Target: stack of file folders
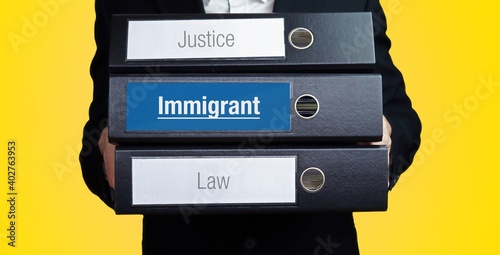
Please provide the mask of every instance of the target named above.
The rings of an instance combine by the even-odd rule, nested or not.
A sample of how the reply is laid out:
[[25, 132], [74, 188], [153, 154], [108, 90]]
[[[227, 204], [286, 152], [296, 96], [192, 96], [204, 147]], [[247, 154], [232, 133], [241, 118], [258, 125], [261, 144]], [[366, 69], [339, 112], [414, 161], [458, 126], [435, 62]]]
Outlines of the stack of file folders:
[[382, 139], [382, 77], [374, 72], [375, 56], [371, 13], [275, 13], [271, 14], [168, 15], [117, 15], [113, 17], [110, 63], [109, 140], [117, 144], [115, 183], [115, 211], [120, 214], [172, 214], [195, 210], [202, 213], [254, 213], [352, 211], [379, 211], [387, 209], [388, 164], [386, 147], [365, 145]]

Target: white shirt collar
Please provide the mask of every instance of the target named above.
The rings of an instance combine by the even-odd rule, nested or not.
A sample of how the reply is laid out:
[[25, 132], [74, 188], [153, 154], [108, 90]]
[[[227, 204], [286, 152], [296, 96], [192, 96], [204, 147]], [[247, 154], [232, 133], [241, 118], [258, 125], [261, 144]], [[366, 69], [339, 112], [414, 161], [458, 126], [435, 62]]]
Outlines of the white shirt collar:
[[[202, 1], [206, 4], [208, 4], [212, 1], [210, 0], [204, 0]], [[266, 3], [270, 0], [257, 0], [263, 3]]]

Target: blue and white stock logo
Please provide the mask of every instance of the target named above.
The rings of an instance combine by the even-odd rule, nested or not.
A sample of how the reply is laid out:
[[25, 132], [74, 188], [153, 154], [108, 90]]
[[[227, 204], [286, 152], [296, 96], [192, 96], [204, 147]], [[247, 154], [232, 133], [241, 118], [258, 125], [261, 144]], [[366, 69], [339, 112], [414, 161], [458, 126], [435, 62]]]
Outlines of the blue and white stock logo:
[[141, 102], [136, 101], [132, 104], [127, 103], [127, 111], [126, 130], [131, 131], [261, 131], [265, 130], [272, 131], [287, 131], [291, 130], [290, 117], [290, 83], [253, 83], [187, 82], [160, 82], [150, 83], [129, 82], [127, 86], [127, 102], [132, 101], [129, 96], [136, 86], [146, 86], [153, 87]]

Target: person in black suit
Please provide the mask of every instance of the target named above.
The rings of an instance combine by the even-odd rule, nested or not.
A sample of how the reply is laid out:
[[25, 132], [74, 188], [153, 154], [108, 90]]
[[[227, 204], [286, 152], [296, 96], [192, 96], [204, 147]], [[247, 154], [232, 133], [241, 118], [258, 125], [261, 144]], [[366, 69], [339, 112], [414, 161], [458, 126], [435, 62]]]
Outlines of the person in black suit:
[[[189, 223], [181, 216], [143, 215], [143, 254], [359, 254], [356, 233], [352, 212], [338, 213], [260, 215], [194, 215], [189, 218]], [[114, 168], [113, 161], [114, 145], [107, 142], [107, 122], [109, 81], [108, 64], [110, 25], [111, 16], [115, 14], [204, 13], [203, 0], [96, 0], [95, 5], [96, 14], [95, 35], [97, 50], [91, 65], [91, 73], [94, 83], [93, 99], [89, 111], [89, 119], [84, 128], [80, 159], [83, 177], [89, 189], [111, 208], [113, 207]], [[402, 75], [394, 65], [389, 54], [391, 43], [386, 34], [386, 20], [379, 0], [275, 0], [274, 12], [357, 12], [368, 11], [373, 13], [376, 59], [375, 73], [381, 73], [383, 86], [384, 137], [382, 143], [390, 146], [390, 172], [389, 189], [393, 188], [401, 174], [409, 167], [420, 144], [421, 123], [405, 91], [405, 86]]]

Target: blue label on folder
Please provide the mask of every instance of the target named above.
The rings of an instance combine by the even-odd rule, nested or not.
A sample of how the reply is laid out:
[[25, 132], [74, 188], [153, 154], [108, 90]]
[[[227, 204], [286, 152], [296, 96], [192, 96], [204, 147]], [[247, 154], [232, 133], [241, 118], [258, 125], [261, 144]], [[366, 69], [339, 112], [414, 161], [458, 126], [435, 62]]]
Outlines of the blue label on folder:
[[199, 82], [129, 82], [127, 86], [127, 102], [126, 131], [273, 131], [291, 131], [290, 114], [290, 83], [247, 83]]

